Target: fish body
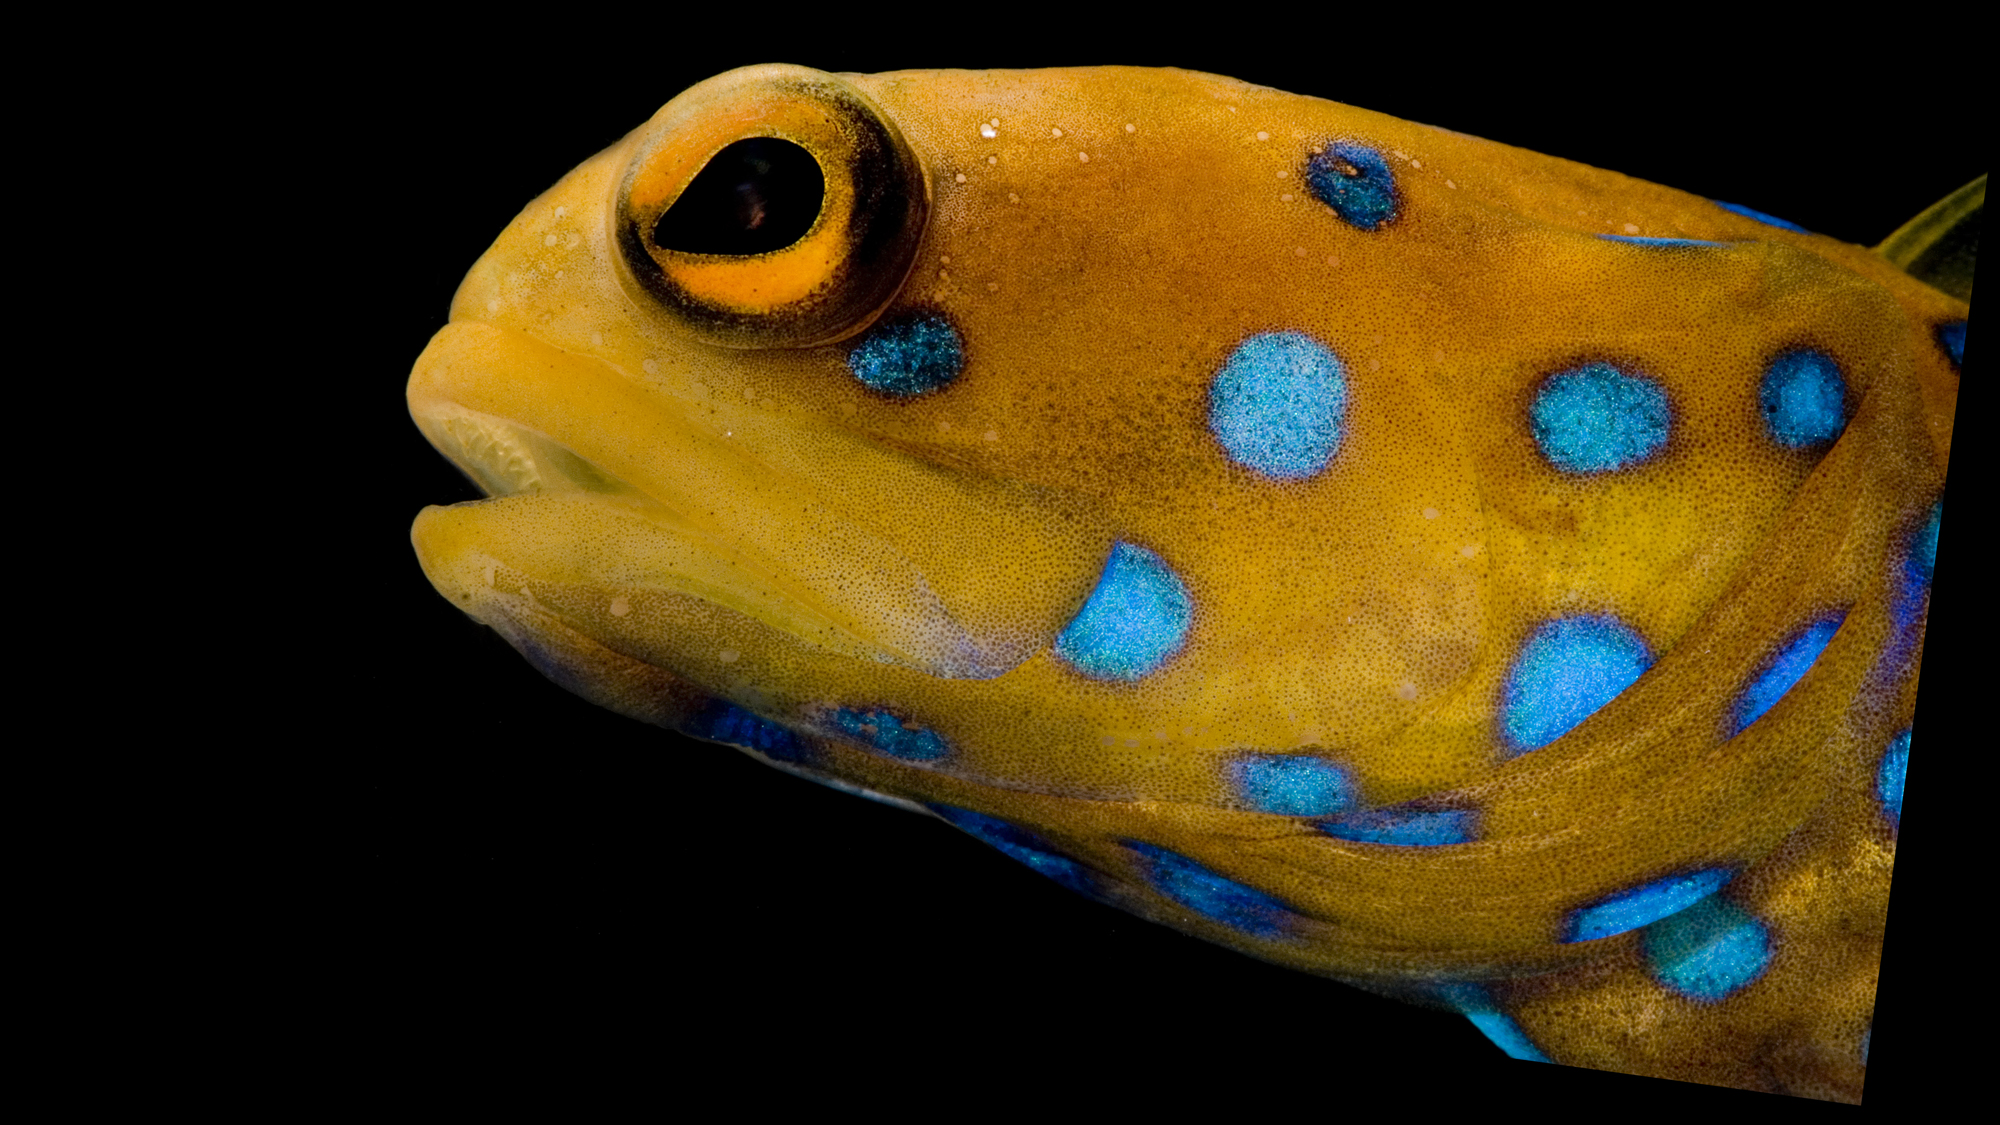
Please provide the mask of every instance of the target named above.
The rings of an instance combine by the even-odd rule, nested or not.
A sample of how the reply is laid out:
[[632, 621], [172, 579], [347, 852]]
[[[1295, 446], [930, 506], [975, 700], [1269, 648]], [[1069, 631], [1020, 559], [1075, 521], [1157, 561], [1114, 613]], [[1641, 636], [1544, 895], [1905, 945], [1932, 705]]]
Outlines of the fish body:
[[[747, 750], [787, 770], [939, 816], [1074, 890], [1272, 961], [1465, 1014], [1516, 1057], [1845, 1100], [1859, 1097], [1939, 514], [1966, 304], [1914, 281], [1879, 256], [1668, 188], [1345, 106], [1179, 71], [910, 72], [873, 77], [754, 67], [698, 86], [528, 206], [469, 275], [409, 387], [418, 426], [493, 498], [422, 515], [414, 539], [432, 583], [567, 687], [624, 713]], [[788, 195], [813, 179], [786, 144], [818, 168], [817, 211], [787, 220]], [[717, 205], [673, 214], [725, 171]]]

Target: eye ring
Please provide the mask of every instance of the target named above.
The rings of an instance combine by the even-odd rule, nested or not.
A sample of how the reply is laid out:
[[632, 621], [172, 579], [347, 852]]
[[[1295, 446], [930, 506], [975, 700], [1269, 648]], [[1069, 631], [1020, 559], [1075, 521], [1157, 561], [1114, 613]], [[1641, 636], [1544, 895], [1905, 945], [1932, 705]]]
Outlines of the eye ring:
[[[834, 75], [797, 66], [769, 65], [735, 70], [692, 87], [662, 108], [636, 138], [635, 152], [618, 184], [612, 218], [623, 280], [634, 299], [662, 308], [681, 331], [705, 343], [734, 348], [805, 347], [834, 342], [861, 332], [893, 301], [914, 263], [927, 220], [931, 193], [924, 168], [892, 120], [856, 87]], [[817, 213], [803, 195], [814, 190], [817, 170]], [[736, 207], [726, 197], [732, 188], [744, 197]]]

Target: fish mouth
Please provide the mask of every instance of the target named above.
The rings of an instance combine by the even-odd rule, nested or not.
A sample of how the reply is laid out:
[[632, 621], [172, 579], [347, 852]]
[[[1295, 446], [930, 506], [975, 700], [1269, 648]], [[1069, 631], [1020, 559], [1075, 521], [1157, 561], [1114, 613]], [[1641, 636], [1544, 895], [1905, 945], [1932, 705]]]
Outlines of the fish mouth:
[[[692, 380], [635, 377], [610, 360], [563, 350], [519, 330], [477, 322], [453, 322], [436, 336], [414, 367], [407, 395], [413, 419], [432, 444], [489, 494], [485, 500], [422, 510], [411, 536], [427, 578], [453, 603], [520, 644], [521, 604], [593, 606], [622, 619], [633, 605], [668, 598], [693, 599], [763, 624], [824, 653], [910, 668], [941, 679], [988, 679], [1005, 673], [1048, 645], [1073, 605], [997, 613], [973, 583], [932, 580], [942, 559], [1008, 540], [988, 536], [1032, 534], [1052, 516], [1031, 502], [1001, 505], [1000, 526], [964, 526], [945, 532], [889, 534], [860, 500], [813, 466], [837, 463], [846, 474], [878, 470], [916, 486], [981, 489], [862, 436], [793, 416], [718, 402]], [[990, 497], [946, 497], [950, 510], [979, 512], [967, 525], [993, 524]], [[561, 613], [562, 624], [606, 643], [595, 610]]]

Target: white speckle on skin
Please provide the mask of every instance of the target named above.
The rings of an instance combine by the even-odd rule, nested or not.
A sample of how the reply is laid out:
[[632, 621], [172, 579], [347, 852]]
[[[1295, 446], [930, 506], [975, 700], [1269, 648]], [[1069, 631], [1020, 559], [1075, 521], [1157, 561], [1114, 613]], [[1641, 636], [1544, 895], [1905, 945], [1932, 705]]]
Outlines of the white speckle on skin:
[[494, 586], [496, 577], [496, 572], [497, 568], [495, 564], [490, 564], [484, 568], [483, 576], [485, 585], [490, 588]]
[[1424, 519], [1429, 520], [1433, 520], [1438, 519], [1441, 513], [1438, 509], [1431, 507], [1426, 507], [1421, 513]]
[[487, 308], [490, 313], [498, 313], [502, 307], [502, 303], [499, 299], [495, 298], [487, 301]]
[[1338, 267], [1341, 261], [1337, 255], [1328, 255], [1325, 260], [1327, 265], [1331, 267]]
[[735, 662], [740, 657], [740, 653], [735, 650], [726, 648], [719, 651], [718, 656], [721, 662], [726, 664]]
[[979, 132], [983, 138], [990, 139], [997, 137], [997, 128], [992, 124], [983, 124], [980, 128]]
[[566, 205], [559, 205], [554, 210], [554, 218], [559, 220], [565, 217], [567, 213], [567, 209]]
[[997, 442], [998, 438], [997, 432], [993, 430], [987, 430], [983, 436], [984, 440], [990, 442]]
[[1478, 551], [1477, 545], [1467, 545], [1460, 548], [1458, 553], [1462, 556], [1469, 559], [1475, 557]]
[[955, 181], [958, 183], [963, 183], [967, 182], [966, 176], [962, 173], [955, 174]]
[[1453, 180], [1447, 179], [1445, 182], [1448, 189], [1456, 190], [1458, 186]]
[[1641, 228], [1635, 224], [1629, 223], [1625, 223], [1622, 228], [1624, 232], [1629, 235], [1634, 234], [1638, 234]]
[[1089, 161], [1089, 157], [1086, 152], [1078, 151], [1078, 157], [1081, 162], [1086, 163]]
[[597, 347], [602, 347], [604, 342], [602, 333], [593, 331], [590, 336], [592, 346]]
[[559, 240], [557, 234], [551, 233], [544, 236], [544, 244], [547, 248], [556, 246]]
[[1417, 686], [1412, 682], [1406, 681], [1398, 686], [1395, 693], [1397, 698], [1407, 701], [1413, 701], [1417, 698], [1418, 692]]
[[1124, 129], [1128, 134], [1136, 132], [1136, 125], [1132, 123], [1127, 123], [1124, 127]]
[[1276, 172], [1276, 177], [1280, 179], [1288, 178], [1289, 173], [1285, 170], [1280, 170]]
[[1052, 128], [1052, 138], [1060, 138], [1064, 135], [1060, 128]]
[[1265, 131], [1259, 131], [1254, 135], [1259, 142], [1268, 141], [1271, 134]]
[[642, 367], [646, 374], [657, 376], [659, 372], [659, 368], [658, 363], [653, 359], [649, 358], [642, 361]]
[[1421, 169], [1422, 165], [1420, 160], [1412, 159], [1410, 162], [1413, 169]]
[[997, 157], [993, 156], [989, 156], [987, 159], [988, 165], [997, 165]]
[[1015, 203], [1019, 202], [1019, 196], [1010, 192], [1008, 196], [1008, 201], [1011, 203]]
[[631, 611], [630, 603], [624, 595], [618, 595], [610, 601], [609, 610], [612, 616], [621, 618], [628, 615]]
[[1306, 248], [1301, 246], [1294, 249], [1295, 256], [1302, 258], [1306, 256], [1308, 252]]
[[1279, 198], [1281, 202], [1288, 203], [1294, 201], [1294, 196], [1290, 193], [1282, 193]]

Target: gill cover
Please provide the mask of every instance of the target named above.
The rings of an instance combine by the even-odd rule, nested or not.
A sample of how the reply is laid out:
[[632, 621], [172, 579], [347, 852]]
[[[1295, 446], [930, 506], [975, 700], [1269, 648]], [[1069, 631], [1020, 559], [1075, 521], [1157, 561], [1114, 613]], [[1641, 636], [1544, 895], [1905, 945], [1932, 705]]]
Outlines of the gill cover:
[[734, 348], [803, 347], [840, 340], [866, 327], [897, 293], [915, 258], [929, 206], [923, 168], [892, 121], [862, 92], [834, 75], [796, 66], [770, 65], [731, 71], [683, 92], [645, 127], [617, 189], [614, 236], [628, 293], [666, 310], [686, 334], [705, 343]]

